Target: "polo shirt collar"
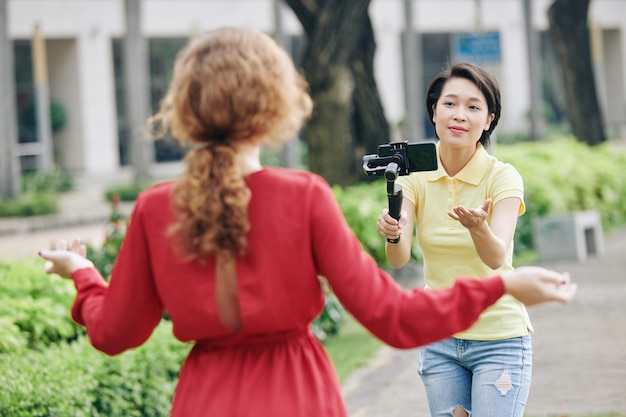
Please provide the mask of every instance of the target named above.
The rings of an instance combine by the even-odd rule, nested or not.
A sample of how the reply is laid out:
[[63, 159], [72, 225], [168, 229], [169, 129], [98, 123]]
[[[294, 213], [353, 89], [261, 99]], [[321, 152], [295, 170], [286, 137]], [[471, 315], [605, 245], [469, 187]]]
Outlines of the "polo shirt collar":
[[[482, 144], [478, 143], [476, 151], [468, 163], [455, 177], [459, 180], [474, 185], [478, 185], [489, 165], [489, 154], [484, 148]], [[440, 142], [437, 142], [436, 146], [438, 163], [438, 170], [427, 172], [427, 181], [436, 181], [444, 177], [448, 177], [448, 175], [440, 161], [440, 157], [439, 150]]]

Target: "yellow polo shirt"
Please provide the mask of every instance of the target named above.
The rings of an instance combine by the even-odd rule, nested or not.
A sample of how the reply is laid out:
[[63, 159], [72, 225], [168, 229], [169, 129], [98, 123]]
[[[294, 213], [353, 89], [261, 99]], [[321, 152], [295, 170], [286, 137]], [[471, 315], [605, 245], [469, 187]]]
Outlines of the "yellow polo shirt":
[[[479, 258], [468, 230], [457, 221], [449, 217], [447, 213], [453, 206], [462, 205], [469, 208], [480, 207], [488, 197], [492, 197], [494, 204], [505, 198], [515, 197], [520, 199], [519, 216], [525, 212], [523, 182], [522, 177], [512, 165], [500, 161], [488, 153], [480, 143], [475, 154], [466, 166], [454, 177], [449, 176], [440, 163], [437, 171], [419, 172], [397, 178], [397, 183], [402, 186], [403, 196], [415, 204], [417, 237], [424, 256], [424, 275], [426, 288], [444, 288], [452, 286], [456, 277], [471, 277], [479, 279], [495, 275], [504, 275], [512, 270], [513, 243], [509, 246], [503, 266], [496, 270], [491, 269]], [[510, 295], [504, 295], [498, 302], [483, 312], [478, 321], [469, 329], [454, 336], [470, 340], [498, 340], [526, 335], [533, 329], [525, 306]], [[439, 156], [439, 142], [436, 149]], [[487, 221], [492, 220], [489, 214]]]

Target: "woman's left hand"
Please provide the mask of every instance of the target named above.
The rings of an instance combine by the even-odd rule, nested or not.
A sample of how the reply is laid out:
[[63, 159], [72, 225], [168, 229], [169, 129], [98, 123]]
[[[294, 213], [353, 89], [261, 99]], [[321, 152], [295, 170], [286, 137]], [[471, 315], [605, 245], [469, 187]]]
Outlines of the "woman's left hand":
[[479, 226], [486, 221], [492, 199], [488, 198], [480, 208], [468, 209], [461, 205], [453, 207], [452, 209], [448, 211], [448, 215], [452, 218], [458, 221], [465, 227], [469, 229]]

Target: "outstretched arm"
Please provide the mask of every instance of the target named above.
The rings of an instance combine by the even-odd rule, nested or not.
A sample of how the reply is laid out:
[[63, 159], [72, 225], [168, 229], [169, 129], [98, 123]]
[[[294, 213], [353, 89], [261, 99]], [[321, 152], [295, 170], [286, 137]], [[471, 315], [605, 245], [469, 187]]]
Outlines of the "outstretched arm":
[[71, 309], [72, 320], [86, 327], [91, 344], [97, 349], [109, 355], [115, 355], [142, 344], [149, 338], [161, 319], [163, 308], [154, 283], [150, 267], [149, 256], [142, 218], [142, 199], [137, 200], [131, 222], [108, 284], [90, 261], [84, 258], [81, 244], [78, 239], [71, 245], [70, 250], [63, 250], [67, 245], [61, 241], [57, 250], [42, 250], [39, 255], [46, 260], [46, 272], [73, 279], [77, 294]]
[[577, 284], [571, 282], [568, 273], [558, 273], [541, 267], [533, 266], [523, 266], [515, 269], [515, 270], [503, 277], [506, 292], [514, 297], [527, 306], [531, 306], [553, 301], [562, 302], [568, 302], [575, 296], [577, 289]]
[[463, 206], [457, 206], [448, 211], [448, 215], [462, 224], [469, 231], [478, 255], [485, 264], [494, 270], [500, 268], [505, 260], [508, 248], [512, 241], [515, 232], [520, 204], [520, 200], [514, 197], [504, 199], [493, 205], [490, 223], [486, 222], [492, 199], [487, 199], [480, 208], [467, 208]]

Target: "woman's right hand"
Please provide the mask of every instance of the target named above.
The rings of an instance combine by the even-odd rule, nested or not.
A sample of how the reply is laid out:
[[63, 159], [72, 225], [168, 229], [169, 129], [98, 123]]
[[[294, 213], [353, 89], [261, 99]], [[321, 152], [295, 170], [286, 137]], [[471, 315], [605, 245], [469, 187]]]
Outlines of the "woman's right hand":
[[400, 213], [400, 218], [398, 221], [389, 214], [389, 210], [386, 208], [384, 208], [378, 218], [376, 227], [379, 234], [384, 237], [388, 239], [396, 239], [400, 237], [405, 226], [407, 222], [407, 213], [404, 209]]
[[93, 263], [86, 258], [86, 246], [82, 243], [80, 239], [75, 239], [68, 250], [66, 240], [61, 240], [56, 244], [54, 249], [50, 250], [40, 250], [38, 255], [46, 261], [44, 269], [47, 274], [56, 274], [64, 278], [71, 278], [72, 273], [80, 269], [94, 267]]

